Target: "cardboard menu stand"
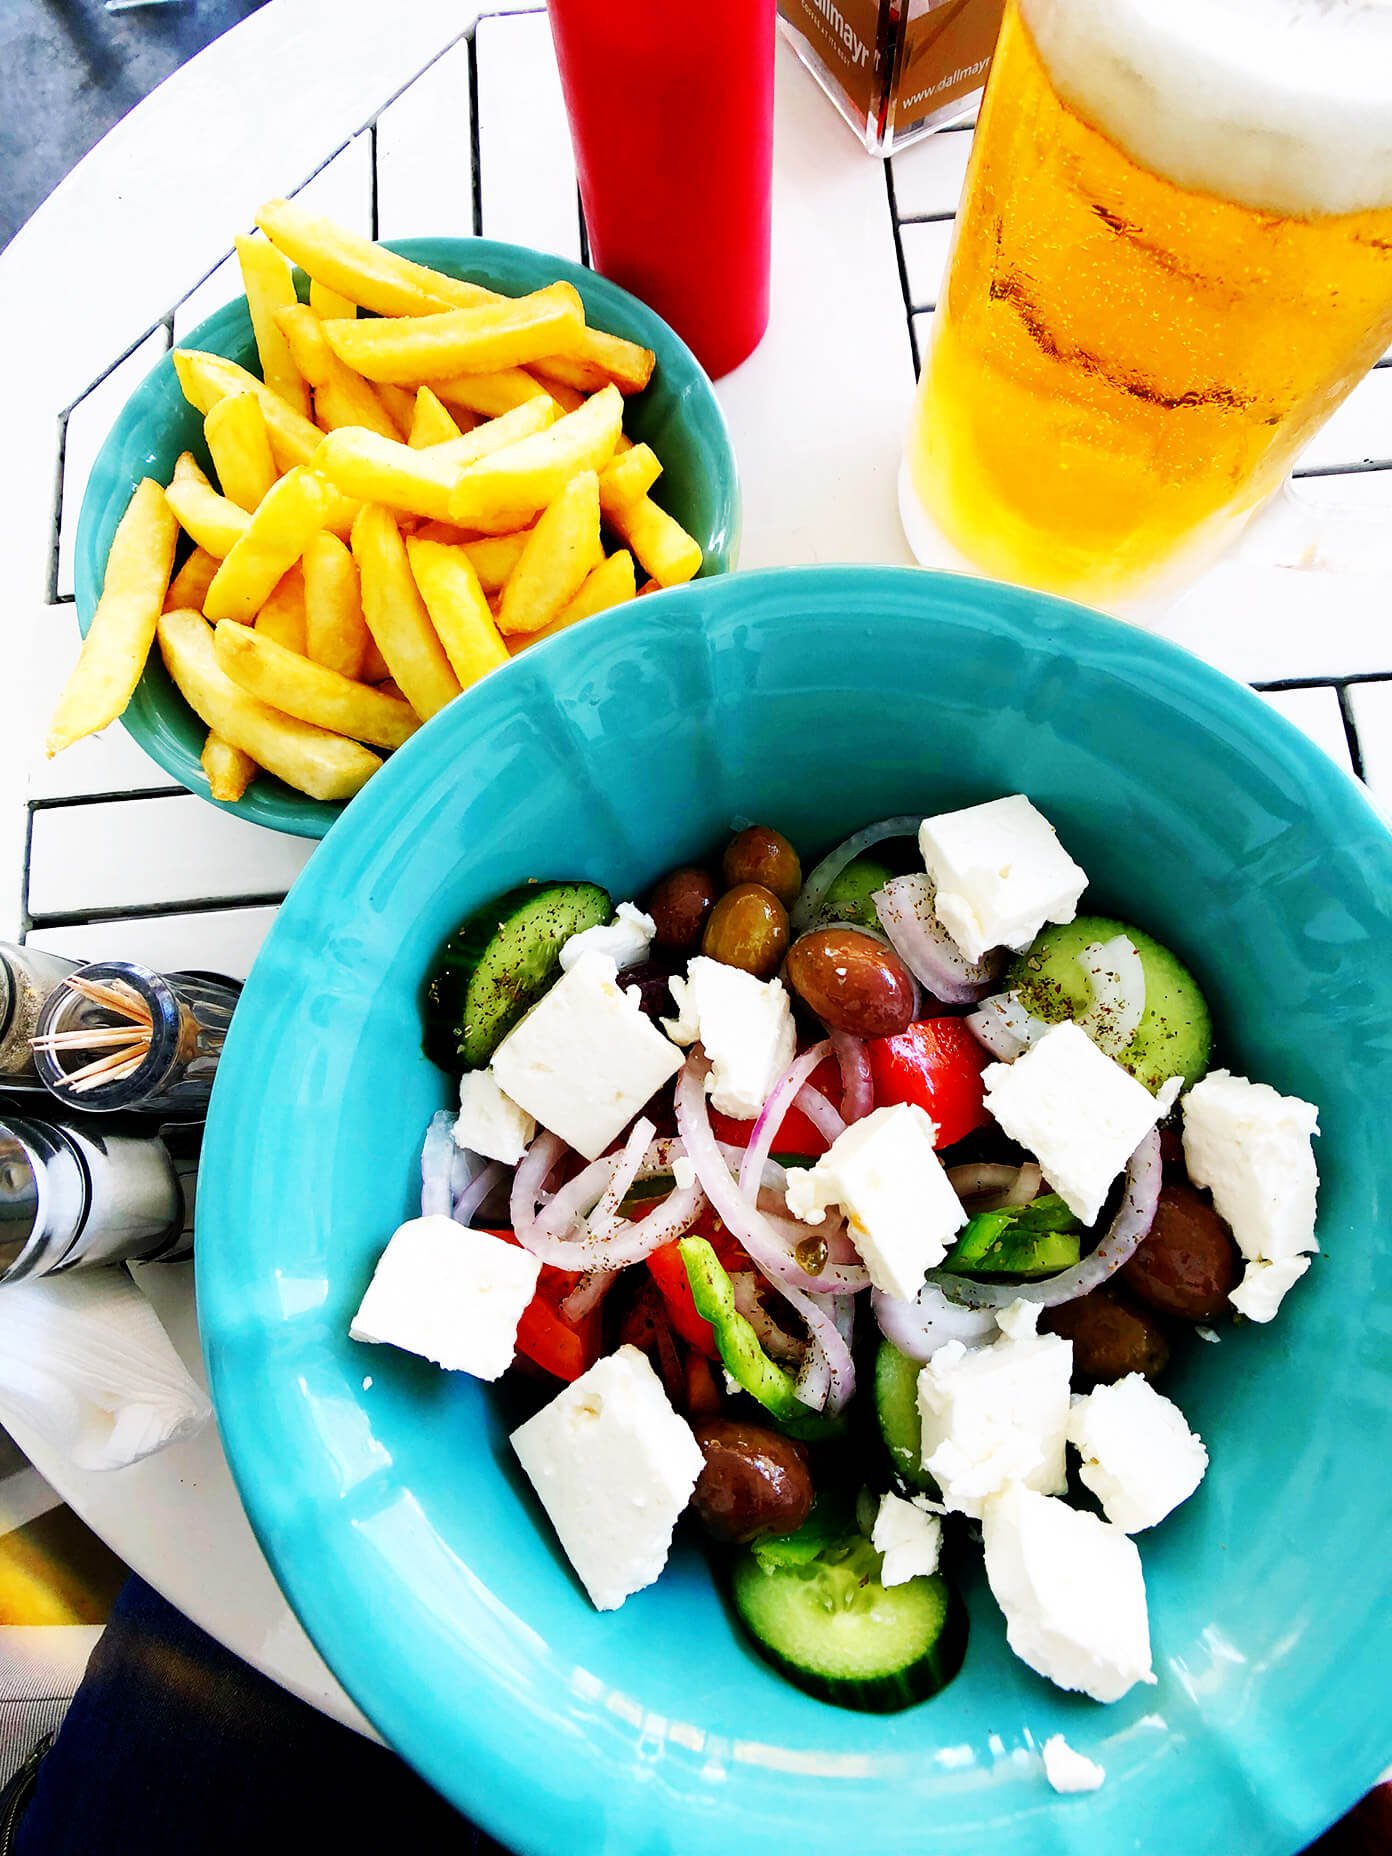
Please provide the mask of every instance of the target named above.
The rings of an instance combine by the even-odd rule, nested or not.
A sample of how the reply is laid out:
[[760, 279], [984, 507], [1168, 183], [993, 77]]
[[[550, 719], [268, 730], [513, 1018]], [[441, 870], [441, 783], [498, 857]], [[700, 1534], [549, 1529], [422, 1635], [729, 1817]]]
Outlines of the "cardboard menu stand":
[[984, 85], [1001, 20], [1005, 0], [779, 0], [780, 28], [869, 152], [884, 156], [911, 140], [970, 115]]

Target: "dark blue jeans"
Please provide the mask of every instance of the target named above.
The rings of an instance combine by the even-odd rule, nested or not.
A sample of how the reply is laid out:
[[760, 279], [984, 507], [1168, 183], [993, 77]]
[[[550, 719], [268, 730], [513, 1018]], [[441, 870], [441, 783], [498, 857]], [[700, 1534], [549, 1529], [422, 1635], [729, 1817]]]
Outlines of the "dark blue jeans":
[[499, 1845], [471, 1826], [395, 1756], [303, 1705], [232, 1656], [138, 1580], [128, 1581], [54, 1745], [39, 1769], [38, 1782], [13, 1844], [13, 1856], [296, 1856], [311, 1848], [349, 1856], [441, 1851], [453, 1856], [506, 1856]]

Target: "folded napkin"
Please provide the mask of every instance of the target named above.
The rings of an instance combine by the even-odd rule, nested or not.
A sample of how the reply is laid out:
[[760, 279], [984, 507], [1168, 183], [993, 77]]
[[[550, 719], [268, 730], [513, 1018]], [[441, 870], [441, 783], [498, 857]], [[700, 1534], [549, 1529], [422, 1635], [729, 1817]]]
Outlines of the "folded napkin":
[[212, 1414], [208, 1400], [184, 1367], [154, 1311], [123, 1266], [75, 1272], [0, 1286], [0, 1421], [14, 1417], [63, 1450], [79, 1468], [120, 1469], [200, 1429]]

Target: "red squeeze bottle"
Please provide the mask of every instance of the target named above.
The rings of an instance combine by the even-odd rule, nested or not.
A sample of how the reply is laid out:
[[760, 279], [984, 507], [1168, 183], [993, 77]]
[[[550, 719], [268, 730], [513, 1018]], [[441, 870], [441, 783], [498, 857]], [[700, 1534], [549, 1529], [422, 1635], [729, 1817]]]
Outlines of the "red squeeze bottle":
[[647, 302], [678, 331], [712, 377], [726, 374], [758, 345], [768, 321], [775, 22], [775, 0], [549, 0], [549, 14], [569, 120], [592, 261], [597, 269]]

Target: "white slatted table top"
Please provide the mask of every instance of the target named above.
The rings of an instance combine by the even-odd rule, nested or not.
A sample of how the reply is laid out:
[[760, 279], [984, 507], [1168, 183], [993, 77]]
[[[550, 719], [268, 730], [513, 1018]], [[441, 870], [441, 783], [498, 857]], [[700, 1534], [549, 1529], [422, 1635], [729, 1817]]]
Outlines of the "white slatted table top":
[[[87, 473], [116, 411], [155, 359], [240, 288], [229, 249], [265, 196], [290, 193], [377, 237], [478, 232], [577, 257], [582, 249], [574, 171], [544, 14], [515, 0], [472, 9], [462, 0], [273, 0], [151, 96], [81, 164], [0, 259], [0, 325], [11, 406], [0, 476], [0, 552], [8, 610], [0, 688], [15, 696], [0, 735], [0, 932], [73, 954], [245, 973], [312, 845], [238, 821], [179, 791], [118, 726], [47, 764], [36, 751], [46, 714], [78, 647], [72, 596], [73, 539]], [[779, 47], [772, 320], [762, 348], [720, 387], [745, 487], [744, 567], [811, 561], [908, 562], [893, 491], [917, 359], [947, 255], [971, 130], [945, 132], [882, 163], [864, 155], [786, 48]], [[1279, 539], [1212, 573], [1162, 628], [1259, 690], [1335, 759], [1392, 804], [1392, 649], [1385, 616], [1392, 547], [1392, 368], [1380, 367], [1357, 390], [1302, 459], [1302, 492], [1343, 519], [1347, 545], [1314, 570], [1280, 566]], [[342, 1719], [358, 1718], [290, 1616], [249, 1531], [214, 1433], [112, 1477], [82, 1475], [24, 1436], [44, 1473], [129, 1563], [241, 1656]], [[188, 1271], [158, 1271], [160, 1302], [191, 1364], [198, 1352]]]

